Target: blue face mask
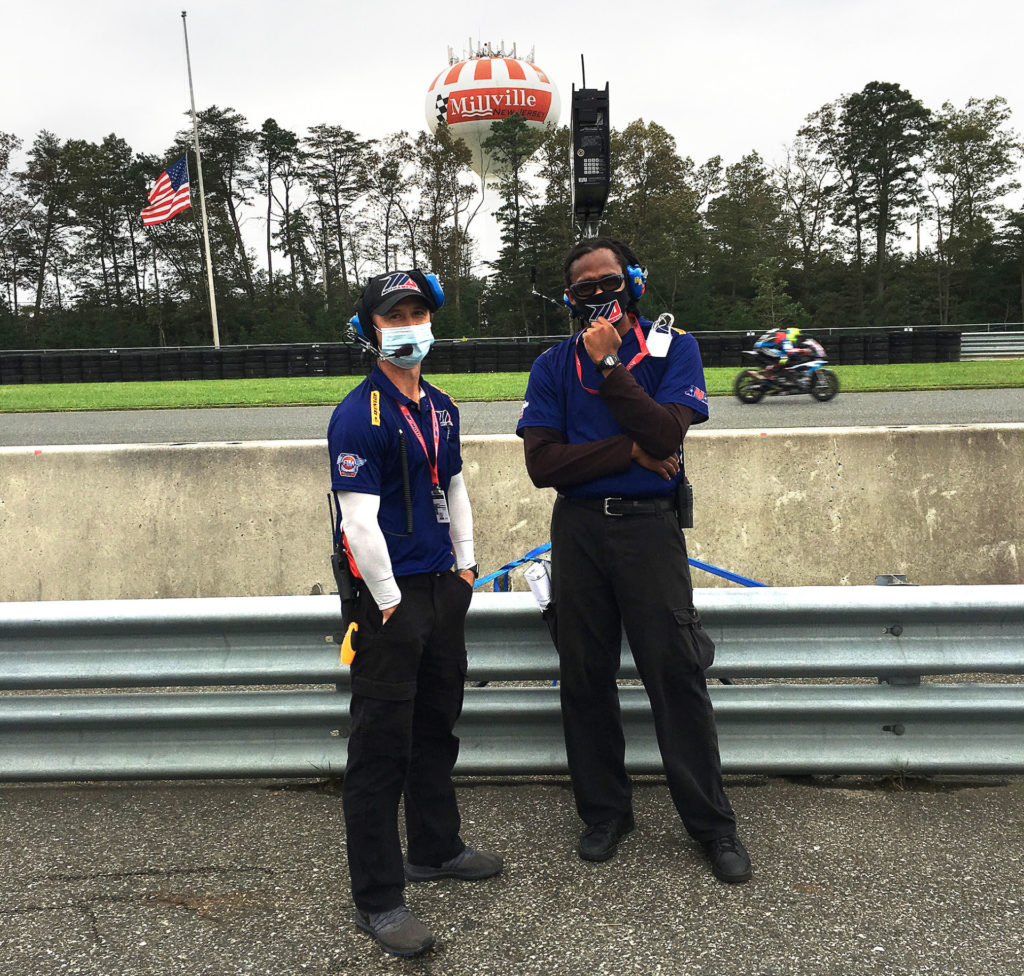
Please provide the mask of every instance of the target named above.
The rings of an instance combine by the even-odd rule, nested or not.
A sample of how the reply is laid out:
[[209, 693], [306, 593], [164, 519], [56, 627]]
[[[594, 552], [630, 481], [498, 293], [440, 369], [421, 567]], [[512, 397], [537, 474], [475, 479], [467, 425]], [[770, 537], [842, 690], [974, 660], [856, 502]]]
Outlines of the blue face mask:
[[[381, 330], [381, 349], [382, 357], [400, 368], [411, 369], [421, 362], [427, 354], [434, 341], [430, 322], [420, 324], [390, 328]], [[403, 355], [393, 355], [403, 346], [412, 346], [411, 352], [407, 350]]]

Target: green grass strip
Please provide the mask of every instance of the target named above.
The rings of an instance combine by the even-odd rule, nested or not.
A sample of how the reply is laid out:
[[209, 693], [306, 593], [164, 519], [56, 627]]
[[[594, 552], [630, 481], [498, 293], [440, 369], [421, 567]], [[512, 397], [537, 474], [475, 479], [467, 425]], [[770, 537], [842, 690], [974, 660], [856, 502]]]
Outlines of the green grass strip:
[[[313, 406], [337, 404], [363, 377], [299, 377], [295, 378], [13, 385], [0, 386], [0, 412], [32, 412], [308, 405]], [[999, 360], [978, 362], [849, 366], [835, 366], [843, 392], [1024, 388], [1024, 360]], [[451, 394], [458, 401], [522, 400], [526, 390], [527, 373], [429, 374], [425, 377]], [[738, 367], [706, 369], [708, 395], [730, 395]]]
[[850, 392], [865, 392], [1019, 388], [1024, 387], [1024, 360], [992, 360], [973, 362], [840, 366], [834, 368], [840, 379], [841, 389]]

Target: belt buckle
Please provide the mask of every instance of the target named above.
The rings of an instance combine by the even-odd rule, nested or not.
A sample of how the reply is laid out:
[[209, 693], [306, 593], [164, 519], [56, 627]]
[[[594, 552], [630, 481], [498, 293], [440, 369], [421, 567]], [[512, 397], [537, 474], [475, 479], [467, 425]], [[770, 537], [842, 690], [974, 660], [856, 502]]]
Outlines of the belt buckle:
[[623, 499], [620, 497], [603, 498], [603, 514], [610, 517], [622, 517], [623, 513], [617, 513], [609, 511], [609, 502], [617, 502]]

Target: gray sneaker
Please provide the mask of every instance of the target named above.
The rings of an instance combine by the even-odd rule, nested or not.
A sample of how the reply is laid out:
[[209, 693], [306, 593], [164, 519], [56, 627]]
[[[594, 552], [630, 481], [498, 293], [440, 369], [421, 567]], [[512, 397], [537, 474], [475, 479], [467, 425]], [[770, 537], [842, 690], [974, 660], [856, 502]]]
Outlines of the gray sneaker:
[[477, 880], [491, 877], [500, 873], [503, 867], [503, 860], [496, 855], [476, 849], [467, 845], [460, 854], [437, 867], [414, 865], [406, 861], [404, 867], [406, 879], [410, 881], [431, 881], [449, 878], [456, 878], [462, 880]]
[[412, 913], [407, 906], [401, 905], [392, 910], [376, 913], [367, 913], [357, 909], [354, 916], [357, 927], [373, 937], [387, 953], [402, 957], [414, 957], [426, 952], [434, 945], [435, 937]]

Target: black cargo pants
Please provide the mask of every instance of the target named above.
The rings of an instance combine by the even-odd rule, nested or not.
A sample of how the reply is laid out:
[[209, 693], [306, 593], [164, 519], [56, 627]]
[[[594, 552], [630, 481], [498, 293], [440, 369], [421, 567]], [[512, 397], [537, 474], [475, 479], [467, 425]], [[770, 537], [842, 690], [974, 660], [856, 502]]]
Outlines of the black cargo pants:
[[404, 794], [408, 857], [413, 864], [437, 866], [460, 853], [465, 847], [459, 836], [460, 819], [451, 775], [460, 746], [452, 730], [461, 712], [467, 663], [464, 624], [473, 588], [455, 573], [428, 573], [398, 578], [402, 601], [387, 623], [364, 586], [354, 618], [359, 625], [357, 652], [352, 664], [351, 728], [343, 792], [349, 866], [355, 905], [364, 912], [387, 911], [403, 903], [404, 871], [398, 824], [399, 803]]
[[631, 783], [625, 769], [625, 744], [616, 683], [623, 627], [652, 706], [656, 733], [671, 796], [687, 831], [701, 843], [735, 831], [735, 817], [723, 788], [717, 734], [703, 669], [713, 662], [714, 646], [693, 606], [692, 587], [683, 534], [673, 510], [616, 516], [560, 496], [554, 506], [551, 529], [553, 589], [556, 604], [562, 716], [568, 761], [579, 816], [589, 826], [625, 815], [631, 808]]

